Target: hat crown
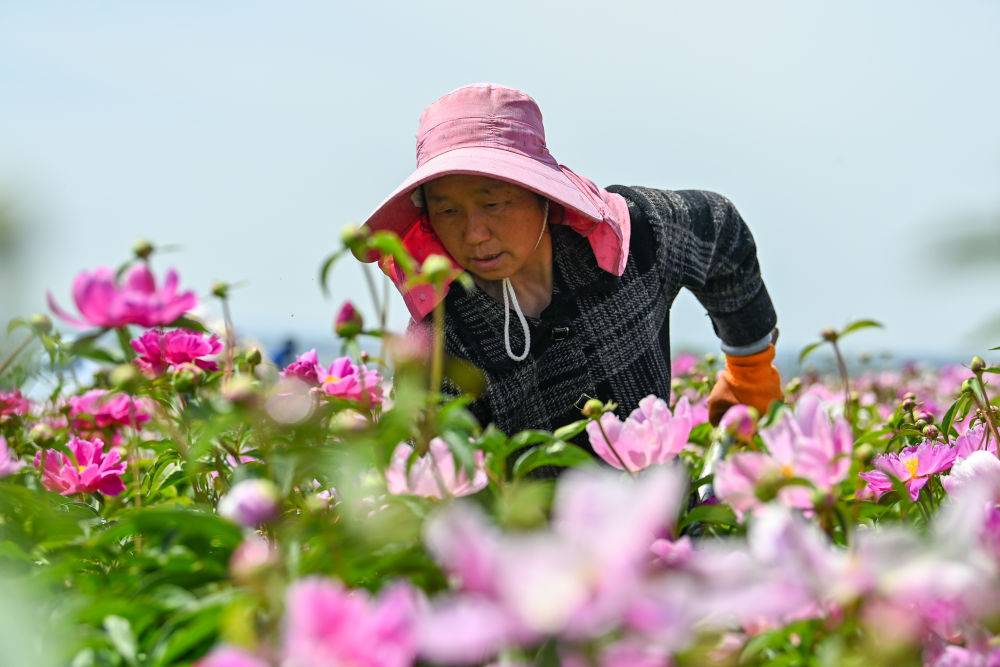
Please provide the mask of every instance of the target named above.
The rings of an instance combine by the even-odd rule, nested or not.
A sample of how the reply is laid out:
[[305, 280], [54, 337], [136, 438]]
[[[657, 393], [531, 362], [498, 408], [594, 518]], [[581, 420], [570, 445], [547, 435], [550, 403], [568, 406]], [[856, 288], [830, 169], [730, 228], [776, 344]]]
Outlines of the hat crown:
[[486, 147], [516, 152], [554, 167], [558, 165], [547, 149], [541, 112], [536, 102], [527, 94], [519, 90], [488, 83], [479, 83], [461, 87], [443, 96], [428, 106], [421, 115], [417, 133], [416, 157], [418, 167], [434, 157], [454, 149], [468, 147]]

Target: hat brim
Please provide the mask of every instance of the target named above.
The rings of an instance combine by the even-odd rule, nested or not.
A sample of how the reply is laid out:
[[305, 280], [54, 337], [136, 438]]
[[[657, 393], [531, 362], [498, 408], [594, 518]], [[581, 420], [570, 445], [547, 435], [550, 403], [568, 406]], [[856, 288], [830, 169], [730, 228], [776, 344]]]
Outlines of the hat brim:
[[415, 170], [373, 211], [364, 224], [371, 231], [392, 231], [401, 236], [419, 220], [422, 210], [414, 205], [410, 197], [415, 188], [434, 179], [453, 174], [465, 174], [486, 176], [518, 185], [574, 210], [595, 222], [604, 219], [594, 202], [573, 183], [558, 166], [547, 164], [515, 152], [497, 148], [473, 146], [454, 149], [430, 159]]

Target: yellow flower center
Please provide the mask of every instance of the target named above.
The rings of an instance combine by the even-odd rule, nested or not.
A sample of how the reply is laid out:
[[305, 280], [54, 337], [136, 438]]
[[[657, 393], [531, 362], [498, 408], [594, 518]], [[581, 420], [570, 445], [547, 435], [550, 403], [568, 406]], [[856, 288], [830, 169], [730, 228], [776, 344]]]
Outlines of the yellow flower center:
[[324, 378], [323, 383], [333, 383], [338, 382], [341, 378], [337, 376], [332, 375], [328, 375]]
[[911, 478], [917, 477], [918, 463], [918, 459], [915, 457], [911, 457], [904, 460], [904, 465], [908, 472]]
[[786, 478], [790, 478], [794, 477], [794, 470], [791, 464], [786, 463], [781, 466], [781, 475]]
[[88, 466], [82, 465], [78, 465], [77, 467], [78, 473], [82, 473], [87, 467]]

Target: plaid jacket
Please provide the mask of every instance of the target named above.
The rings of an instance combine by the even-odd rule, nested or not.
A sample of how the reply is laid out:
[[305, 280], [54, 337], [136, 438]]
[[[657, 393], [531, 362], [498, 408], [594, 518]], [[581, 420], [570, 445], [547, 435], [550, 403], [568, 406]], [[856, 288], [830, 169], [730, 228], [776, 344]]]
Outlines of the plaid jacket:
[[[676, 191], [620, 186], [607, 187], [627, 199], [631, 222], [631, 239], [626, 270], [620, 278], [599, 269], [586, 239], [567, 227], [552, 224], [553, 264], [553, 294], [551, 304], [536, 318], [528, 318], [531, 337], [530, 356], [520, 363], [507, 358], [504, 346], [504, 307], [480, 290], [468, 292], [455, 282], [445, 301], [445, 347], [448, 354], [467, 360], [485, 372], [486, 390], [469, 407], [484, 426], [491, 422], [508, 435], [527, 428], [551, 430], [580, 418], [581, 395], [616, 401], [619, 416], [625, 418], [646, 395], [670, 396], [669, 310], [681, 287], [691, 290], [707, 311], [718, 337], [729, 346], [743, 346], [763, 339], [775, 328], [776, 314], [760, 274], [753, 237], [732, 203], [721, 195], [699, 190]], [[525, 346], [520, 326], [511, 326], [511, 349], [520, 350]], [[457, 391], [446, 379], [446, 390]]]

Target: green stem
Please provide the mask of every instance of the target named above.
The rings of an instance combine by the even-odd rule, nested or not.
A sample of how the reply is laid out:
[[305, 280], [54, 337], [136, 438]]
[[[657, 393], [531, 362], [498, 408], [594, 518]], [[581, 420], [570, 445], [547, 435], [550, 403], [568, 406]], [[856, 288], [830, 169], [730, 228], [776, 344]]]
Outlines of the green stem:
[[609, 448], [623, 469], [634, 479], [636, 474], [630, 470], [626, 465], [623, 459], [612, 444], [599, 418], [595, 420], [597, 424], [601, 434]]
[[850, 403], [850, 393], [849, 376], [843, 356], [836, 341], [832, 341], [831, 344], [834, 350], [836, 360], [841, 379], [844, 385], [845, 398], [844, 409], [845, 417], [850, 419], [849, 411]]
[[12, 365], [14, 360], [27, 348], [34, 338], [33, 336], [30, 336], [26, 339], [14, 349], [0, 365], [0, 376]]
[[433, 312], [433, 347], [431, 365], [430, 383], [429, 388], [431, 401], [435, 401], [439, 393], [443, 374], [444, 334], [444, 306], [443, 299], [440, 298]]
[[[985, 421], [994, 438], [995, 442], [1000, 446], [1000, 433], [993, 418], [992, 409], [992, 405], [982, 377], [982, 373], [977, 373], [976, 377], [982, 396], [982, 404], [980, 407]], [[973, 389], [974, 400], [979, 404], [979, 398]]]
[[233, 373], [234, 359], [234, 330], [229, 306], [227, 298], [221, 298], [225, 325], [226, 348], [225, 365], [223, 377], [227, 379], [231, 377]]

